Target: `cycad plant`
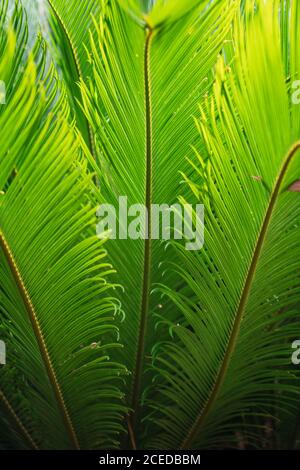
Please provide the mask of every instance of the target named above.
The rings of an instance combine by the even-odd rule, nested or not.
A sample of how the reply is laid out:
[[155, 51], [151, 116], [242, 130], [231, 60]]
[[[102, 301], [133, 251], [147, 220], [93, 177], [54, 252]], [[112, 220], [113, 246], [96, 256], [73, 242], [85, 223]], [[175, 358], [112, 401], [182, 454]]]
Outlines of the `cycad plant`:
[[[39, 32], [33, 46], [28, 39], [34, 0], [11, 2], [0, 0], [0, 79], [5, 86], [5, 103], [0, 105], [0, 339], [6, 347], [6, 364], [0, 368], [0, 447], [4, 449], [148, 449], [297, 448], [299, 403], [299, 370], [292, 360], [294, 340], [300, 339], [300, 291], [299, 272], [300, 250], [300, 115], [299, 98], [300, 61], [296, 47], [300, 36], [300, 10], [297, 0], [47, 0], [40, 2], [47, 17], [48, 30]], [[152, 236], [153, 219], [148, 216], [146, 236], [109, 238], [97, 235], [98, 207], [104, 204], [116, 207], [121, 196], [131, 208], [143, 203], [150, 215], [152, 204], [204, 205], [205, 240], [201, 249], [187, 251], [185, 242], [174, 235], [170, 240]], [[198, 214], [193, 208], [189, 218], [197, 225]]]

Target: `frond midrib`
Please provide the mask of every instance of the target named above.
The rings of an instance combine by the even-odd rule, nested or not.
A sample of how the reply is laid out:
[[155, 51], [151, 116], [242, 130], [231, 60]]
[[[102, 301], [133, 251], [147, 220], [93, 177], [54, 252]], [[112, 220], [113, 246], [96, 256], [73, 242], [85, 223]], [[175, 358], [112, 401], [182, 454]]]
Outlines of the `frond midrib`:
[[147, 325], [149, 306], [149, 295], [151, 279], [151, 216], [152, 188], [152, 112], [151, 89], [150, 54], [151, 43], [153, 36], [153, 30], [148, 26], [144, 52], [144, 71], [145, 93], [145, 111], [146, 133], [145, 137], [146, 141], [146, 181], [145, 204], [148, 214], [147, 233], [145, 237], [144, 252], [144, 259], [141, 303], [140, 314], [140, 322], [136, 360], [133, 385], [132, 390], [132, 400], [131, 404], [133, 412], [133, 421], [135, 423], [139, 406], [139, 399], [144, 356], [146, 329]]
[[4, 404], [5, 408], [8, 410], [9, 414], [13, 419], [17, 425], [17, 426], [30, 445], [34, 450], [39, 450], [38, 446], [21, 420], [14, 409], [12, 405], [7, 398], [3, 391], [0, 388], [0, 399]]
[[35, 309], [20, 272], [12, 252], [2, 230], [0, 230], [0, 248], [2, 249], [13, 277], [21, 295], [25, 307], [29, 317], [30, 322], [36, 338], [43, 362], [59, 408], [72, 445], [76, 449], [80, 448], [78, 439], [69, 414], [60, 385], [58, 381], [46, 343], [37, 315]]
[[300, 141], [296, 141], [290, 148], [285, 158], [274, 187], [261, 227], [257, 240], [247, 275], [244, 284], [231, 333], [228, 340], [228, 343], [221, 366], [217, 375], [215, 382], [205, 406], [194, 422], [187, 436], [182, 443], [180, 449], [187, 449], [191, 447], [200, 430], [201, 427], [207, 417], [219, 394], [221, 388], [224, 383], [231, 359], [234, 352], [238, 338], [243, 317], [248, 301], [265, 240], [268, 232], [272, 217], [280, 192], [281, 186], [291, 162], [294, 156], [300, 148]]

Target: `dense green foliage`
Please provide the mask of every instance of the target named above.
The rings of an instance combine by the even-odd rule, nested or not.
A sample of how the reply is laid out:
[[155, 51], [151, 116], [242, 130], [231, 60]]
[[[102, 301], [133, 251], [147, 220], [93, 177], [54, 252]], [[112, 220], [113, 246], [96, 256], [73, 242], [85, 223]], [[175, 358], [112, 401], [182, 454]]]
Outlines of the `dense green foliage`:
[[[291, 361], [293, 340], [300, 339], [299, 305], [300, 219], [299, 189], [300, 171], [300, 107], [292, 98], [300, 72], [297, 44], [300, 38], [300, 9], [297, 0], [148, 0], [45, 0], [49, 32], [39, 34], [33, 47], [27, 45], [31, 21], [26, 15], [26, 2], [16, 2], [12, 16], [8, 9], [12, 2], [0, 0], [0, 79], [6, 84], [6, 104], [0, 105], [0, 337], [7, 345], [7, 364], [0, 369], [0, 448], [68, 449], [123, 448], [199, 449], [208, 448], [294, 448], [298, 446], [299, 370]], [[127, 195], [129, 204], [199, 203], [205, 205], [205, 242], [201, 251], [187, 251], [183, 242], [155, 240], [101, 240], [96, 236], [97, 208], [100, 203], [117, 204], [119, 196]]]

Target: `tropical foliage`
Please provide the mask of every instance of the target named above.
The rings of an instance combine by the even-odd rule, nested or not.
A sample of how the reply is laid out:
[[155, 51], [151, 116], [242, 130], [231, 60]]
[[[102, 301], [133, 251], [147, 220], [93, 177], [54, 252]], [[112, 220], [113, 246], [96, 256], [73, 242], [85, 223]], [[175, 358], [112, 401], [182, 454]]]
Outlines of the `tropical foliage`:
[[[291, 362], [293, 340], [300, 338], [299, 236], [300, 232], [299, 182], [300, 178], [300, 107], [293, 98], [300, 74], [298, 51], [300, 12], [297, 0], [49, 0], [42, 2], [49, 29], [38, 33], [33, 46], [27, 37], [32, 25], [28, 5], [35, 7], [35, 1], [17, 2], [0, 0], [0, 78], [6, 86], [6, 103], [0, 106], [0, 339], [6, 343], [7, 363], [0, 370], [0, 448], [69, 449], [134, 448], [155, 449], [254, 448], [294, 448], [298, 447], [299, 369]], [[148, 239], [104, 240], [96, 237], [97, 207], [102, 203], [117, 205], [119, 196], [127, 196], [129, 205], [138, 204], [205, 204], [205, 243], [200, 251], [187, 251], [183, 242]]]

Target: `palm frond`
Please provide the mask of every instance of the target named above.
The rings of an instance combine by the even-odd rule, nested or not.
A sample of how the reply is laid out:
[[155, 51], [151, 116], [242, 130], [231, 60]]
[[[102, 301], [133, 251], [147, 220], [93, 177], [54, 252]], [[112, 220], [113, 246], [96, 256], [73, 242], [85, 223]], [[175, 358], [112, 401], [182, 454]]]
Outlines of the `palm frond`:
[[89, 0], [80, 1], [74, 0], [47, 0], [49, 7], [49, 16], [52, 36], [56, 52], [56, 60], [62, 73], [62, 77], [65, 82], [68, 96], [76, 117], [77, 126], [81, 132], [92, 154], [95, 154], [94, 142], [94, 138], [89, 125], [82, 110], [82, 100], [79, 85], [79, 81], [86, 78], [91, 74], [90, 65], [87, 59], [87, 53], [86, 48], [94, 31], [93, 24], [93, 17], [98, 18], [100, 9], [100, 1], [92, 2]]
[[[90, 60], [93, 65], [93, 76], [88, 84], [81, 84], [85, 111], [94, 132], [99, 155], [98, 160], [98, 176], [102, 190], [102, 201], [118, 206], [118, 196], [128, 196], [128, 205], [143, 204], [149, 209], [151, 204], [171, 204], [175, 202], [180, 180], [179, 170], [187, 167], [185, 156], [197, 138], [197, 131], [193, 128], [191, 113], [196, 112], [198, 99], [207, 91], [212, 68], [229, 30], [234, 5], [212, 2], [206, 9], [204, 2], [172, 2], [160, 2], [159, 11], [156, 6], [145, 15], [140, 9], [139, 2], [123, 0], [119, 2], [102, 2], [100, 23], [95, 23], [98, 35], [97, 40], [91, 39]], [[154, 313], [160, 310], [160, 296], [151, 294], [154, 284], [161, 279], [162, 271], [159, 267], [166, 257], [162, 243], [149, 237], [145, 240], [115, 240], [109, 244], [109, 254], [118, 273], [119, 282], [124, 286], [124, 294], [121, 299], [127, 322], [121, 325], [121, 340], [126, 346], [122, 352], [126, 366], [133, 372], [127, 386], [128, 402], [133, 411], [132, 428], [140, 420], [141, 392], [148, 386], [150, 378], [145, 374], [152, 348], [157, 341], [154, 329]], [[151, 233], [151, 221], [149, 221], [149, 233]]]
[[[0, 164], [0, 312], [1, 337], [5, 340], [7, 348], [7, 365], [0, 370], [0, 441], [7, 439], [7, 429], [12, 437], [11, 445], [17, 448], [21, 445], [34, 448], [86, 448], [116, 446], [118, 433], [122, 430], [121, 419], [125, 411], [119, 386], [125, 368], [110, 360], [111, 351], [120, 347], [117, 336], [116, 316], [119, 306], [113, 295], [112, 268], [107, 261], [103, 242], [96, 237], [96, 201], [90, 175], [75, 132], [69, 125], [62, 97], [54, 98], [58, 92], [57, 81], [40, 66], [43, 62], [34, 63], [35, 54], [30, 56], [24, 67], [21, 80], [17, 81], [1, 110], [0, 119], [1, 139]], [[6, 48], [0, 62], [0, 76], [12, 83], [13, 65], [17, 43], [15, 34], [11, 29], [5, 40]], [[1, 31], [1, 44], [6, 33]]]
[[[161, 389], [151, 401], [152, 412], [148, 417], [148, 434], [155, 435], [149, 446], [167, 448], [201, 448], [237, 446], [236, 431], [240, 429], [250, 445], [261, 446], [259, 428], [264, 420], [278, 420], [279, 409], [286, 413], [296, 409], [296, 404], [299, 399], [299, 375], [291, 360], [291, 341], [300, 334], [299, 313], [299, 230], [300, 224], [299, 193], [293, 191], [292, 183], [299, 180], [300, 172], [299, 150], [300, 146], [299, 108], [293, 104], [289, 85], [286, 81], [285, 59], [281, 45], [281, 33], [278, 11], [279, 2], [257, 2], [248, 4], [244, 15], [239, 15], [235, 23], [234, 36], [236, 59], [231, 68], [226, 65], [226, 58], [219, 57], [213, 96], [204, 101], [197, 124], [207, 149], [197, 154], [194, 165], [195, 173], [188, 181], [197, 201], [205, 204], [205, 246], [201, 251], [192, 253], [177, 245], [173, 268], [180, 274], [188, 289], [188, 295], [168, 289], [163, 290], [182, 311], [182, 319], [177, 325], [164, 320], [173, 337], [156, 348], [154, 364], [157, 371], [155, 389]], [[296, 25], [295, 18], [290, 17], [291, 29]], [[291, 55], [291, 68], [298, 65]]]

